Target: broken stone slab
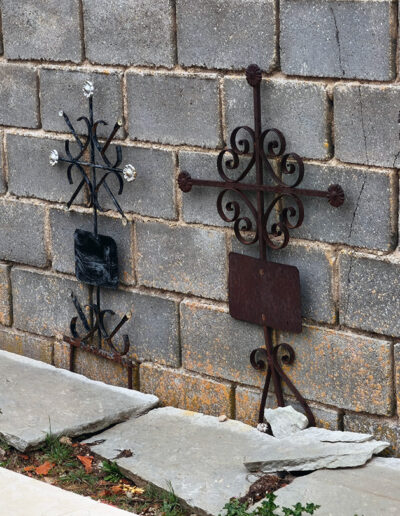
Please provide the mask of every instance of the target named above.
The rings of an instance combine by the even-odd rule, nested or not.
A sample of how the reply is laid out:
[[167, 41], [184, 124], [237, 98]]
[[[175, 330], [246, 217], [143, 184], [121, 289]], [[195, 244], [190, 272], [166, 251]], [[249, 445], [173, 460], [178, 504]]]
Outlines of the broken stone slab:
[[4, 351], [0, 351], [0, 435], [11, 445], [21, 451], [40, 446], [45, 440], [47, 433], [51, 432], [56, 435], [67, 435], [71, 437], [99, 431], [111, 425], [142, 414], [157, 406], [159, 401], [157, 397], [91, 380], [83, 376], [34, 360]]
[[345, 443], [361, 443], [373, 440], [373, 435], [346, 431], [332, 431], [324, 428], [310, 427], [298, 433], [294, 436], [292, 436], [291, 440], [296, 439], [294, 440], [311, 441], [309, 442], [315, 441], [332, 443], [336, 443], [340, 442]]
[[89, 497], [85, 497], [59, 488], [49, 484], [0, 467], [0, 514], [6, 516], [25, 516], [29, 515], [34, 516], [42, 515], [61, 516], [135, 516], [134, 513], [125, 511], [93, 500]]
[[291, 406], [280, 407], [273, 409], [267, 408], [264, 412], [265, 419], [271, 427], [272, 433], [276, 438], [281, 439], [305, 429], [308, 425], [308, 420], [305, 415], [297, 411]]
[[[240, 422], [232, 420], [221, 422], [215, 417], [169, 407], [154, 410], [139, 418], [117, 425], [86, 442], [106, 440], [92, 447], [92, 452], [108, 460], [115, 460], [122, 471], [130, 478], [139, 477], [163, 489], [168, 489], [170, 484], [176, 495], [191, 507], [209, 514], [219, 514], [232, 496], [239, 497], [246, 494], [250, 486], [256, 479], [250, 475], [242, 463], [247, 460], [256, 460], [260, 455], [266, 457], [271, 446], [277, 439]], [[120, 450], [130, 450], [133, 456], [115, 459]]]
[[246, 468], [251, 472], [257, 472], [270, 473], [278, 471], [312, 471], [325, 468], [333, 469], [338, 468], [346, 468], [360, 466], [366, 463], [374, 454], [378, 454], [391, 444], [373, 440], [365, 442], [321, 442], [314, 439], [305, 439], [296, 435], [295, 438], [287, 438], [278, 440], [269, 446], [266, 451], [264, 447], [264, 454], [265, 460], [260, 460], [252, 462], [249, 461], [245, 463]]
[[[333, 470], [321, 470], [296, 479], [289, 485], [276, 491], [277, 498], [275, 503], [282, 507], [291, 507], [298, 502], [304, 505], [311, 502], [322, 506], [314, 513], [319, 516], [352, 516], [357, 515], [362, 516], [396, 515], [400, 514], [400, 492], [398, 488], [400, 484], [400, 459], [376, 457], [364, 466], [358, 468]], [[252, 509], [256, 508], [261, 502], [258, 502]]]

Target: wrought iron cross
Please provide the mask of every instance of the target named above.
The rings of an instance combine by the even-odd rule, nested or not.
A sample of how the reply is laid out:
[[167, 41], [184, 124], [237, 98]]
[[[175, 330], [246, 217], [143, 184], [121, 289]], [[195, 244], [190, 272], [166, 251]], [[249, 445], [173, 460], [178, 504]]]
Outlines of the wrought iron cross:
[[[234, 223], [234, 231], [237, 238], [242, 244], [249, 245], [259, 242], [259, 259], [234, 253], [229, 255], [229, 306], [232, 317], [263, 326], [266, 347], [255, 349], [251, 354], [250, 360], [254, 369], [267, 371], [259, 412], [259, 424], [263, 425], [265, 407], [271, 379], [279, 407], [284, 405], [281, 380], [283, 380], [304, 409], [311, 426], [315, 424], [313, 415], [305, 400], [283, 370], [279, 360], [279, 353], [284, 363], [291, 364], [295, 357], [294, 348], [284, 343], [274, 346], [272, 338], [272, 329], [301, 332], [300, 280], [297, 268], [267, 261], [267, 248], [282, 249], [289, 243], [289, 230], [300, 227], [304, 219], [304, 209], [301, 196], [326, 198], [331, 206], [338, 207], [344, 203], [344, 192], [340, 185], [333, 184], [326, 191], [298, 188], [304, 176], [304, 161], [295, 153], [285, 153], [285, 136], [277, 129], [261, 129], [261, 87], [262, 73], [257, 65], [251, 64], [246, 71], [247, 82], [253, 89], [254, 117], [254, 129], [247, 126], [241, 126], [234, 129], [230, 139], [231, 148], [222, 150], [217, 159], [217, 168], [221, 181], [194, 179], [186, 172], [181, 172], [178, 178], [179, 187], [184, 192], [189, 192], [194, 185], [221, 188], [217, 201], [218, 213], [225, 222]], [[251, 216], [241, 215], [241, 207], [238, 201], [223, 201], [227, 192], [233, 192], [245, 205]], [[256, 183], [242, 182], [255, 166]], [[269, 193], [274, 195], [273, 200], [266, 206], [264, 196]], [[256, 206], [246, 193], [256, 194]], [[294, 177], [290, 185], [285, 180], [285, 176]], [[242, 171], [241, 156], [247, 160]], [[267, 185], [264, 181], [264, 172], [270, 180]], [[270, 224], [269, 219], [274, 215], [278, 218]], [[236, 170], [236, 179], [228, 176]], [[276, 170], [270, 160], [275, 160]]]
[[[112, 238], [98, 233], [98, 212], [105, 212], [99, 201], [99, 191], [103, 188], [126, 224], [126, 218], [123, 211], [107, 181], [109, 176], [116, 177], [118, 184], [118, 195], [122, 194], [124, 186], [124, 179], [129, 182], [136, 178], [136, 170], [130, 163], [121, 169], [122, 155], [121, 146], [115, 145], [116, 158], [114, 162], [105, 154], [122, 124], [121, 120], [117, 122], [104, 144], [99, 142], [97, 134], [98, 127], [108, 125], [104, 120], [94, 121], [93, 102], [94, 86], [92, 82], [86, 81], [83, 88], [84, 95], [88, 98], [89, 108], [89, 117], [82, 116], [77, 120], [86, 123], [87, 135], [81, 140], [66, 113], [60, 110], [59, 115], [63, 117], [79, 149], [75, 157], [71, 152], [69, 140], [65, 141], [65, 157], [60, 156], [56, 149], [50, 153], [50, 165], [55, 166], [59, 163], [68, 163], [67, 175], [70, 185], [74, 182], [72, 176], [73, 169], [79, 173], [80, 181], [67, 205], [68, 209], [85, 186], [89, 197], [89, 206], [93, 208], [93, 233], [78, 229], [75, 233], [75, 255], [76, 275], [79, 280], [90, 285], [90, 304], [84, 307], [89, 309], [89, 320], [75, 295], [71, 291], [71, 297], [78, 315], [71, 320], [70, 327], [72, 337], [65, 336], [63, 340], [70, 344], [70, 369], [73, 370], [74, 350], [80, 348], [122, 364], [128, 368], [128, 386], [132, 389], [132, 363], [126, 356], [130, 348], [129, 335], [123, 335], [123, 345], [121, 350], [113, 341], [117, 333], [132, 315], [128, 311], [110, 333], [105, 327], [105, 317], [115, 315], [114, 311], [101, 308], [101, 287], [117, 288], [118, 282], [117, 246]], [[81, 337], [77, 330], [78, 317], [86, 333]], [[97, 335], [97, 346], [90, 344]], [[103, 342], [108, 345], [109, 351], [103, 349]], [[96, 301], [94, 302], [94, 287], [96, 287]], [[97, 151], [102, 162], [97, 162]], [[98, 172], [104, 173], [99, 177]], [[85, 153], [89, 156], [86, 160]]]

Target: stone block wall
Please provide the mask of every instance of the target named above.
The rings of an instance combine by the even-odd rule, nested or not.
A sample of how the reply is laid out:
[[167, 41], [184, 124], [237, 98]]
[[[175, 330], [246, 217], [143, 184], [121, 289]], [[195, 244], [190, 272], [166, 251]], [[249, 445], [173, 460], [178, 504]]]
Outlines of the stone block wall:
[[[72, 192], [63, 167], [50, 168], [47, 157], [53, 148], [62, 151], [68, 132], [58, 113], [61, 108], [74, 120], [87, 110], [81, 87], [86, 78], [95, 82], [95, 116], [109, 121], [124, 120], [118, 136], [126, 162], [132, 162], [138, 170], [137, 182], [126, 185], [121, 201], [129, 222], [125, 227], [112, 207], [100, 219], [100, 232], [114, 235], [120, 250], [121, 282], [119, 291], [104, 291], [104, 304], [121, 315], [133, 307], [134, 316], [127, 326], [136, 365], [134, 387], [158, 395], [163, 403], [236, 418], [255, 424], [264, 374], [254, 371], [248, 362], [251, 350], [263, 344], [262, 328], [230, 319], [227, 308], [227, 268], [229, 251], [256, 253], [237, 244], [231, 227], [217, 216], [215, 191], [202, 189], [183, 196], [175, 184], [178, 173], [186, 169], [195, 177], [216, 178], [216, 158], [235, 126], [252, 123], [251, 91], [244, 78], [245, 67], [254, 61], [265, 71], [262, 85], [263, 125], [278, 128], [286, 135], [287, 149], [305, 157], [304, 187], [324, 189], [333, 182], [341, 183], [346, 193], [346, 204], [337, 211], [321, 200], [306, 199], [304, 226], [294, 231], [288, 248], [270, 254], [271, 260], [298, 266], [301, 275], [304, 330], [300, 335], [275, 334], [275, 341], [291, 343], [298, 359], [287, 371], [311, 405], [320, 424], [333, 428], [368, 431], [391, 440], [393, 453], [400, 453], [398, 416], [400, 411], [400, 255], [398, 247], [398, 195], [400, 83], [398, 49], [398, 0], [1, 0], [0, 90], [0, 347], [67, 368], [67, 346], [61, 341], [75, 312], [67, 292], [72, 288], [84, 303], [88, 290], [74, 278], [73, 233], [76, 227], [89, 228], [91, 212], [83, 194], [69, 212], [65, 206]], [[77, 372], [123, 386], [126, 373], [118, 366], [81, 352], [76, 357]]]

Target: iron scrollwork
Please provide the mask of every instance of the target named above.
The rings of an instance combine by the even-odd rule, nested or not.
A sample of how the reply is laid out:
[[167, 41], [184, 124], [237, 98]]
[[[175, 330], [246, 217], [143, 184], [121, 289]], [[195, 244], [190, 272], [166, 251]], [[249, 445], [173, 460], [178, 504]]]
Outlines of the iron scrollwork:
[[[194, 179], [186, 171], [182, 171], [178, 178], [179, 187], [184, 192], [189, 192], [194, 185], [221, 188], [217, 201], [217, 209], [220, 216], [225, 222], [232, 223], [236, 238], [243, 244], [248, 245], [259, 243], [259, 259], [267, 261], [266, 248], [282, 249], [288, 245], [290, 238], [290, 231], [300, 227], [304, 220], [303, 196], [326, 198], [331, 206], [338, 207], [343, 204], [345, 197], [342, 187], [337, 184], [330, 185], [326, 191], [314, 190], [300, 188], [305, 172], [304, 162], [300, 156], [293, 152], [286, 152], [286, 141], [282, 132], [275, 128], [269, 128], [263, 131], [261, 127], [261, 88], [262, 74], [260, 68], [253, 64], [248, 67], [246, 73], [247, 82], [253, 88], [254, 116], [254, 129], [248, 126], [241, 126], [234, 129], [230, 138], [230, 147], [221, 151], [217, 160], [217, 170], [221, 181]], [[273, 345], [270, 327], [264, 326], [266, 348], [260, 348], [253, 351], [250, 358], [252, 366], [257, 370], [268, 369], [259, 412], [259, 423], [263, 424], [265, 406], [271, 378], [274, 384], [275, 392], [279, 407], [284, 405], [280, 381], [284, 381], [303, 407], [307, 415], [310, 425], [314, 425], [315, 421], [311, 411], [299, 392], [280, 366], [279, 352], [284, 351], [281, 360], [288, 365], [294, 361], [295, 353], [292, 347], [287, 344]], [[255, 168], [256, 182], [243, 182]], [[225, 200], [228, 192], [233, 193], [238, 200]], [[249, 192], [257, 197], [257, 207], [249, 197]], [[266, 204], [265, 194], [271, 194], [275, 197]], [[244, 215], [241, 209], [245, 206], [249, 214]], [[265, 175], [268, 180], [265, 184]]]
[[[136, 170], [130, 163], [121, 168], [122, 158], [122, 149], [120, 145], [114, 145], [115, 157], [111, 158], [107, 153], [118, 131], [122, 126], [122, 121], [117, 121], [105, 142], [101, 143], [97, 134], [99, 126], [108, 126], [104, 120], [94, 120], [93, 105], [94, 86], [92, 82], [86, 81], [83, 88], [84, 95], [88, 98], [89, 110], [89, 115], [78, 118], [77, 122], [83, 122], [86, 126], [86, 135], [79, 136], [65, 111], [60, 111], [59, 115], [63, 118], [78, 148], [76, 153], [72, 153], [70, 140], [65, 140], [65, 156], [60, 156], [57, 150], [50, 151], [49, 163], [53, 167], [60, 163], [68, 163], [67, 176], [70, 185], [74, 184], [74, 175], [78, 177], [79, 182], [67, 204], [69, 209], [84, 188], [88, 195], [89, 207], [93, 209], [93, 237], [100, 248], [102, 244], [101, 236], [98, 232], [98, 212], [106, 211], [99, 200], [100, 192], [104, 191], [126, 225], [127, 219], [108, 181], [111, 177], [117, 181], [117, 195], [122, 195], [124, 187], [124, 180], [130, 182], [136, 179]], [[73, 370], [73, 357], [75, 348], [80, 348], [123, 364], [128, 368], [128, 384], [132, 389], [132, 362], [126, 357], [130, 349], [129, 335], [123, 335], [121, 345], [117, 345], [114, 341], [117, 334], [122, 327], [131, 317], [131, 312], [126, 313], [112, 331], [107, 330], [105, 321], [106, 317], [117, 315], [110, 309], [102, 309], [100, 283], [88, 283], [95, 286], [96, 301], [94, 302], [94, 289], [90, 288], [90, 303], [82, 307], [74, 293], [70, 293], [77, 315], [71, 319], [70, 325], [71, 337], [64, 337], [65, 341], [70, 344], [70, 369]], [[80, 334], [77, 328], [79, 320], [85, 334]], [[91, 344], [97, 335], [97, 345]], [[108, 346], [108, 350], [103, 348], [103, 342]], [[89, 310], [89, 318], [84, 312]], [[96, 157], [100, 155], [100, 163]], [[112, 240], [109, 236], [105, 238]]]

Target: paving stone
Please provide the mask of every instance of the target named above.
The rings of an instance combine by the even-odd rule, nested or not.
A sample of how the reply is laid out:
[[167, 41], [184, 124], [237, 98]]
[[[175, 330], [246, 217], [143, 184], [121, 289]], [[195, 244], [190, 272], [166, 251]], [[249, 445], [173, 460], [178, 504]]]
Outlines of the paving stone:
[[[122, 146], [123, 164], [131, 164], [137, 169], [137, 176], [134, 183], [125, 184], [122, 195], [116, 198], [124, 211], [137, 213], [144, 216], [159, 217], [166, 219], [176, 219], [176, 214], [174, 194], [175, 184], [175, 162], [173, 153], [159, 149]], [[99, 193], [100, 204], [105, 208], [115, 210], [115, 207], [103, 187]], [[108, 154], [112, 157], [114, 151], [110, 150]], [[114, 183], [110, 179], [110, 185]]]
[[[236, 419], [248, 424], [255, 426], [258, 422], [258, 418], [261, 398], [261, 390], [238, 385], [235, 391], [235, 409]], [[332, 430], [337, 430], [341, 422], [340, 412], [336, 409], [322, 408], [310, 402], [309, 405], [314, 415], [318, 427], [326, 428]], [[285, 396], [285, 402], [299, 412], [304, 412], [299, 403], [293, 399]], [[270, 408], [277, 408], [277, 402], [274, 394], [270, 393], [267, 398], [267, 402], [266, 406]], [[383, 440], [389, 440], [385, 438]]]
[[397, 237], [396, 220], [397, 214], [394, 213], [394, 201], [397, 189], [397, 179], [392, 171], [379, 171], [367, 170], [354, 167], [335, 167], [306, 164], [304, 178], [299, 187], [321, 190], [326, 190], [332, 184], [340, 184], [345, 192], [345, 202], [341, 207], [337, 208], [330, 206], [326, 199], [302, 197], [305, 213], [303, 225], [299, 228], [291, 231], [292, 237], [309, 239], [332, 243], [342, 243], [352, 246], [388, 251], [396, 247]]
[[233, 496], [238, 497], [246, 494], [251, 482], [247, 477], [247, 472], [243, 465], [243, 459], [257, 456], [276, 439], [239, 422], [231, 420], [221, 423], [214, 417], [168, 407], [154, 410], [138, 419], [132, 419], [101, 434], [94, 439], [105, 439], [104, 443], [95, 446], [92, 451], [108, 459], [115, 459], [115, 449], [131, 449], [134, 456], [115, 460], [121, 469], [131, 476], [136, 475], [166, 490], [169, 481], [178, 497], [184, 500], [195, 509], [199, 509], [209, 514], [219, 514], [225, 504]]
[[[295, 152], [301, 156], [309, 158], [326, 159], [329, 155], [328, 114], [328, 101], [325, 86], [316, 83], [301, 81], [276, 79], [262, 80], [261, 87], [262, 115], [262, 125], [264, 129], [271, 128], [279, 129], [285, 136], [287, 152]], [[236, 126], [254, 126], [252, 89], [245, 79], [225, 78], [226, 120], [229, 135]]]
[[174, 52], [172, 8], [169, 0], [159, 0], [153, 3], [146, 0], [121, 0], [111, 3], [107, 0], [83, 0], [86, 54], [89, 61], [102, 64], [141, 65], [149, 65], [173, 67], [174, 63]]
[[10, 268], [9, 266], [4, 264], [0, 264], [0, 324], [7, 326], [11, 325], [12, 318], [11, 305], [11, 294], [9, 274]]
[[94, 500], [54, 486], [42, 481], [34, 479], [22, 474], [19, 474], [4, 468], [0, 468], [0, 513], [16, 516], [26, 516], [29, 506], [29, 513], [33, 515], [51, 514], [53, 516], [63, 516], [67, 515], [82, 516], [123, 516], [135, 514], [131, 512], [127, 512]]
[[358, 163], [388, 167], [399, 167], [400, 157], [398, 146], [398, 128], [397, 117], [393, 115], [400, 110], [400, 104], [399, 87], [395, 85], [388, 86], [341, 84], [334, 87], [335, 154], [337, 158], [345, 162]]
[[233, 394], [231, 384], [224, 382], [207, 379], [197, 375], [192, 374], [181, 369], [173, 369], [161, 367], [149, 363], [145, 363], [140, 365], [140, 391], [154, 394], [159, 398], [162, 405], [170, 405], [184, 409], [190, 410], [199, 411], [216, 416], [223, 414], [231, 416]]
[[177, 25], [178, 59], [179, 63], [185, 66], [203, 66], [209, 68], [240, 69], [246, 68], [250, 60], [257, 63], [262, 69], [269, 70], [273, 67], [276, 59], [276, 36], [275, 19], [276, 15], [275, 2], [271, 0], [253, 0], [249, 1], [237, 0], [204, 0], [200, 3], [195, 0], [177, 0]]
[[51, 364], [52, 363], [53, 345], [51, 341], [47, 339], [24, 333], [5, 330], [0, 330], [0, 349], [9, 352]]
[[[65, 148], [64, 141], [59, 140], [9, 134], [6, 140], [8, 155], [8, 185], [10, 193], [14, 194], [20, 197], [33, 197], [58, 202], [68, 202], [74, 191], [74, 187], [69, 184], [67, 176], [67, 167], [62, 165], [51, 167], [49, 163], [49, 154], [54, 149], [58, 151], [60, 155], [65, 155]], [[84, 196], [80, 193], [73, 203], [82, 204]], [[75, 187], [79, 184], [77, 172], [73, 172]], [[75, 154], [77, 145], [71, 143], [71, 152]], [[30, 165], [27, 166], [27, 159]]]
[[214, 299], [223, 300], [227, 298], [226, 285], [226, 259], [225, 237], [224, 233], [214, 230], [210, 230], [191, 227], [170, 226], [156, 222], [138, 222], [136, 226], [137, 240], [137, 274], [139, 283], [149, 287], [159, 288], [192, 294]]
[[215, 377], [246, 384], [260, 386], [264, 383], [265, 374], [252, 368], [250, 361], [250, 355], [253, 350], [264, 345], [264, 338], [262, 328], [258, 326], [235, 320], [225, 311], [220, 308], [207, 306], [187, 300], [181, 303], [181, 327], [182, 363], [185, 368]]
[[45, 218], [45, 207], [2, 198], [0, 201], [0, 238], [2, 243], [0, 249], [0, 259], [37, 266], [44, 266], [47, 262], [47, 255], [44, 242], [45, 236], [44, 226]]
[[[268, 258], [270, 261], [298, 267], [300, 275], [301, 297], [301, 302], [302, 316], [308, 319], [330, 323], [334, 323], [336, 319], [336, 310], [333, 293], [332, 282], [333, 267], [336, 258], [331, 249], [322, 246], [310, 245], [307, 243], [302, 243], [292, 240], [287, 247], [281, 250], [267, 250]], [[259, 258], [258, 246], [243, 246], [233, 236], [232, 243], [232, 252], [248, 255]]]
[[373, 436], [370, 434], [361, 433], [345, 431], [331, 431], [324, 428], [311, 427], [305, 429], [301, 431], [301, 434], [295, 436], [294, 439], [305, 439], [313, 441], [314, 440], [319, 442], [334, 443], [362, 443], [367, 442], [373, 440]]
[[27, 67], [2, 62], [0, 66], [0, 103], [2, 107], [0, 114], [0, 125], [12, 126], [30, 128], [37, 128], [39, 124], [37, 74], [35, 68], [31, 66]]
[[[280, 7], [280, 58], [282, 70], [287, 75], [368, 79], [373, 80], [391, 80], [394, 76], [394, 49], [392, 41], [393, 5], [391, 1], [358, 1], [338, 2], [334, 1], [320, 2], [316, 0], [283, 0]], [[356, 41], [363, 41], [362, 53], [356, 45]]]
[[[378, 333], [394, 336], [400, 335], [400, 321], [397, 315], [400, 308], [400, 299], [398, 293], [400, 282], [399, 272], [400, 268], [399, 264], [359, 256], [353, 256], [343, 252], [340, 257], [340, 322], [344, 325]], [[368, 303], [364, 302], [368, 298]]]
[[[53, 268], [58, 271], [73, 274], [75, 273], [74, 236], [75, 229], [83, 229], [89, 231], [93, 231], [93, 219], [92, 215], [55, 209], [50, 209], [50, 219], [52, 250]], [[122, 283], [131, 284], [135, 282], [133, 268], [132, 245], [132, 225], [128, 224], [124, 226], [120, 218], [115, 218], [100, 216], [98, 219], [99, 234], [110, 236], [115, 240], [118, 250], [119, 279]]]
[[303, 504], [312, 502], [321, 506], [316, 513], [320, 516], [331, 516], [335, 515], [348, 516], [361, 515], [370, 516], [398, 514], [400, 510], [400, 499], [397, 488], [400, 477], [400, 467], [398, 459], [382, 458], [374, 458], [365, 466], [358, 468], [339, 470], [322, 470], [296, 479], [289, 485], [276, 491], [277, 499], [275, 503], [281, 506], [290, 507], [299, 502]]
[[154, 396], [106, 385], [49, 365], [0, 350], [1, 388], [1, 397], [0, 432], [7, 442], [21, 451], [38, 446], [44, 442], [46, 435], [50, 430], [55, 435], [76, 436], [102, 430], [115, 423], [143, 414], [158, 404], [158, 399]]
[[400, 430], [397, 419], [391, 420], [385, 418], [362, 414], [345, 413], [343, 420], [344, 430], [354, 432], [361, 432], [373, 434], [375, 439], [387, 441], [391, 443], [391, 446], [385, 451], [385, 455], [397, 455], [398, 457], [400, 446]]
[[325, 329], [304, 325], [302, 333], [297, 335], [286, 333], [280, 334], [280, 342], [287, 343], [293, 347], [296, 355], [295, 360], [291, 366], [284, 365], [283, 368], [304, 398], [358, 412], [365, 412], [384, 415], [391, 415], [393, 411], [392, 372], [392, 346], [390, 342], [354, 334], [349, 332]]
[[127, 77], [128, 108], [129, 128], [130, 138], [141, 140], [173, 144], [187, 144], [213, 148], [219, 144], [218, 84], [216, 75], [200, 76], [179, 76], [157, 73], [148, 74], [128, 72]]
[[301, 431], [284, 439], [280, 439], [270, 444], [269, 449], [263, 449], [264, 460], [252, 461], [246, 461], [245, 466], [250, 472], [271, 473], [278, 471], [310, 471], [322, 469], [353, 468], [365, 464], [374, 455], [384, 450], [390, 444], [385, 442], [370, 440], [366, 442], [329, 442], [317, 441], [315, 435], [305, 436]]
[[15, 267], [11, 271], [14, 324], [16, 328], [40, 335], [51, 336], [68, 334], [71, 319], [77, 315], [69, 293], [73, 291], [82, 305], [87, 304], [88, 300], [87, 287], [75, 281], [56, 276], [34, 272]]
[[10, 59], [35, 59], [39, 60], [80, 62], [82, 56], [79, 13], [79, 0], [65, 0], [61, 3], [56, 0], [2, 0], [2, 12], [4, 47], [5, 56]]
[[[51, 131], [70, 132], [64, 118], [59, 116], [60, 109], [66, 113], [78, 134], [86, 134], [87, 127], [84, 121], [76, 122], [79, 117], [88, 115], [87, 100], [84, 95], [82, 89], [86, 80], [93, 81], [95, 91], [93, 99], [94, 113], [95, 120], [105, 120], [109, 125], [105, 127], [100, 125], [97, 134], [101, 137], [108, 137], [115, 123], [123, 118], [122, 93], [122, 77], [120, 73], [112, 71], [102, 72], [85, 72], [65, 70], [42, 69], [40, 73], [41, 93], [41, 109], [43, 129]], [[118, 135], [120, 137], [124, 134], [120, 128]]]

